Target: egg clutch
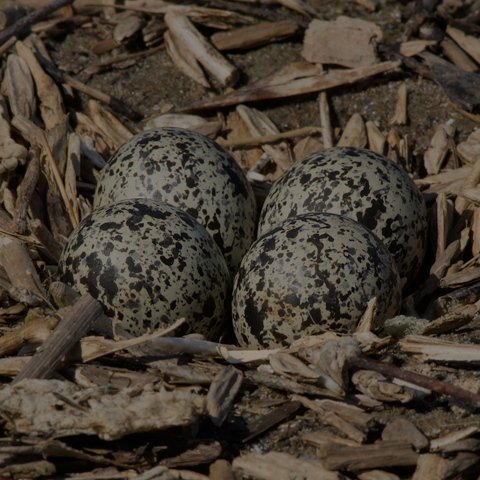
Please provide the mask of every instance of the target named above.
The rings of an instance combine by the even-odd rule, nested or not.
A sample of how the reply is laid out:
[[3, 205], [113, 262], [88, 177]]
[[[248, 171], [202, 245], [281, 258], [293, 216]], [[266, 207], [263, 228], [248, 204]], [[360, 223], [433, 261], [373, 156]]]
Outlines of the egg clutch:
[[423, 198], [408, 174], [387, 158], [364, 149], [339, 147], [319, 151], [293, 164], [275, 183], [266, 199], [257, 225], [257, 207], [252, 189], [242, 170], [230, 154], [213, 141], [198, 133], [178, 128], [163, 128], [146, 131], [131, 138], [110, 159], [103, 171], [94, 196], [94, 212], [77, 226], [65, 245], [59, 264], [60, 278], [82, 294], [87, 292], [100, 301], [107, 315], [117, 316], [126, 330], [136, 335], [168, 325], [182, 317], [187, 319], [176, 335], [196, 332], [216, 341], [231, 321], [239, 345], [247, 348], [283, 346], [303, 336], [329, 331], [354, 332], [370, 298], [377, 297], [374, 326], [379, 329], [385, 320], [397, 314], [401, 303], [401, 284], [412, 282], [422, 263], [426, 249], [427, 213]]

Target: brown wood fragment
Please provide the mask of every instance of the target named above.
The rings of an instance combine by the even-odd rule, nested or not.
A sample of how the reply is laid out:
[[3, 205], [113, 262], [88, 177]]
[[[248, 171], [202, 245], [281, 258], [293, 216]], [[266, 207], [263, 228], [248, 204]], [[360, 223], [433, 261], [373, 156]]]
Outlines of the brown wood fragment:
[[397, 385], [390, 381], [388, 381], [386, 377], [379, 372], [367, 370], [357, 370], [352, 376], [352, 382], [360, 392], [374, 399], [384, 402], [389, 402], [398, 401], [402, 403], [407, 403], [415, 398], [415, 394], [412, 390], [404, 388], [403, 386]]
[[113, 37], [117, 44], [128, 43], [129, 39], [137, 32], [142, 29], [145, 24], [144, 19], [139, 16], [134, 14], [131, 14], [124, 18], [115, 26], [113, 33]]
[[188, 18], [180, 13], [173, 11], [169, 11], [165, 16], [165, 21], [169, 29], [169, 32], [175, 43], [184, 45], [193, 55], [200, 64], [215, 77], [222, 86], [230, 86], [234, 85], [239, 77], [239, 71], [231, 64], [201, 35]]
[[312, 444], [317, 448], [318, 455], [322, 458], [326, 456], [328, 448], [334, 447], [347, 446], [353, 446], [353, 447], [361, 445], [361, 444], [352, 440], [337, 436], [329, 433], [321, 432], [311, 432], [302, 436], [302, 440]]
[[394, 114], [390, 120], [389, 119], [388, 125], [403, 125], [407, 123], [407, 88], [405, 83], [402, 83], [398, 90], [398, 98]]
[[240, 388], [243, 378], [242, 372], [231, 365], [222, 370], [215, 377], [210, 387], [207, 397], [207, 410], [210, 418], [213, 424], [218, 427], [222, 425], [232, 406], [234, 399]]
[[305, 383], [300, 383], [286, 378], [282, 378], [277, 375], [251, 370], [245, 371], [245, 381], [251, 384], [255, 384], [268, 386], [268, 387], [293, 393], [324, 396], [332, 398], [342, 398], [341, 395], [338, 395], [326, 389], [321, 388]]
[[293, 21], [284, 21], [273, 23], [261, 23], [256, 25], [228, 31], [215, 33], [210, 39], [214, 46], [220, 51], [238, 49], [246, 49], [258, 47], [269, 43], [278, 41], [288, 37], [296, 33], [298, 29], [298, 24]]
[[474, 284], [455, 291], [438, 298], [433, 302], [434, 311], [438, 317], [452, 312], [461, 305], [476, 303], [480, 298], [480, 281]]
[[[334, 21], [313, 20], [306, 31], [302, 56], [307, 60], [313, 63], [336, 64], [352, 68], [365, 67], [377, 63], [375, 47], [375, 42], [381, 42], [383, 35], [381, 29], [372, 22], [344, 16], [340, 16]], [[348, 42], [339, 41], [339, 38], [348, 38]], [[320, 44], [323, 48], [318, 48]]]
[[419, 334], [425, 336], [432, 335], [439, 335], [451, 332], [471, 322], [472, 318], [471, 315], [456, 313], [447, 314], [433, 321], [424, 328]]
[[234, 480], [234, 477], [231, 463], [226, 460], [220, 459], [210, 465], [209, 470], [209, 476], [210, 480]]
[[455, 42], [446, 37], [440, 44], [444, 54], [450, 61], [460, 68], [466, 71], [470, 72], [474, 72], [478, 71], [478, 67], [465, 53]]
[[46, 299], [46, 294], [43, 289], [41, 282], [34, 265], [29, 255], [25, 244], [19, 240], [3, 238], [0, 248], [0, 264], [4, 267], [6, 272], [13, 287], [26, 289], [31, 294], [42, 300]]
[[17, 195], [18, 194], [15, 208], [14, 227], [14, 232], [21, 234], [25, 234], [27, 229], [27, 214], [31, 198], [39, 178], [40, 170], [40, 151], [37, 145], [32, 149], [28, 167], [24, 177], [18, 189]]
[[[306, 407], [317, 413], [320, 421], [333, 426], [353, 440], [358, 443], [363, 443], [366, 439], [366, 432], [359, 429], [358, 424], [354, 424], [344, 418], [341, 412], [335, 411], [316, 401], [309, 400], [308, 398], [298, 395], [294, 395], [293, 399], [301, 402]], [[360, 409], [357, 409], [357, 416], [361, 413]]]
[[286, 73], [293, 70], [289, 67], [244, 87], [238, 89], [233, 92], [193, 103], [187, 106], [174, 109], [177, 113], [190, 112], [219, 108], [252, 101], [264, 100], [287, 97], [324, 90], [345, 84], [349, 84], [368, 77], [390, 71], [400, 66], [401, 62], [386, 62], [375, 65], [342, 71], [330, 72], [324, 75], [315, 75], [306, 77], [298, 72], [298, 76]]
[[299, 409], [302, 405], [301, 402], [293, 401], [281, 406], [269, 413], [252, 422], [247, 425], [247, 431], [242, 438], [242, 442], [247, 442], [284, 420]]
[[222, 448], [219, 442], [213, 439], [208, 440], [195, 440], [187, 444], [187, 449], [179, 455], [161, 460], [161, 464], [171, 468], [180, 467], [185, 467], [198, 465], [206, 463], [210, 463], [217, 459], [222, 454]]
[[0, 337], [0, 357], [18, 352], [23, 346], [34, 343], [43, 343], [50, 336], [51, 332], [57, 325], [61, 318], [58, 314], [48, 317], [35, 319], [35, 320], [25, 324]]
[[480, 456], [470, 453], [461, 453], [452, 459], [448, 459], [444, 458], [439, 455], [427, 453], [420, 456], [417, 467], [411, 480], [445, 480], [453, 477], [474, 465], [480, 460]]
[[89, 100], [89, 104], [90, 112], [92, 119], [96, 124], [112, 141], [117, 149], [132, 137], [133, 135], [116, 117], [103, 107], [93, 100]]
[[365, 124], [368, 139], [368, 143], [369, 149], [375, 152], [380, 154], [384, 154], [385, 152], [386, 137], [381, 132], [377, 126], [371, 121], [367, 121]]
[[413, 451], [410, 443], [406, 442], [389, 442], [381, 441], [371, 445], [363, 445], [356, 447], [350, 447], [346, 446], [327, 449], [326, 455], [323, 462], [329, 470], [336, 470], [345, 469], [349, 470], [409, 466], [415, 466], [420, 455]]
[[440, 287], [445, 288], [455, 288], [460, 287], [466, 284], [471, 283], [480, 279], [480, 267], [476, 267], [463, 270], [456, 273], [449, 274], [440, 280]]
[[364, 122], [360, 114], [356, 113], [355, 112], [349, 120], [346, 125], [343, 133], [337, 145], [337, 146], [342, 147], [351, 147], [364, 148], [367, 143], [367, 136]]
[[382, 432], [382, 436], [381, 437], [383, 441], [394, 441], [411, 443], [417, 451], [428, 449], [430, 444], [428, 439], [420, 431], [415, 424], [408, 420], [403, 418], [399, 418], [390, 423], [388, 423]]
[[277, 452], [270, 452], [266, 454], [251, 453], [237, 457], [233, 462], [233, 471], [252, 476], [257, 479], [262, 480], [290, 480], [296, 476], [300, 476], [305, 480], [340, 480], [344, 478], [341, 474], [326, 470], [318, 461], [311, 461], [301, 460], [291, 455]]
[[437, 127], [433, 136], [429, 147], [425, 153], [424, 158], [425, 168], [429, 174], [438, 174], [442, 164], [450, 148], [448, 137], [453, 133], [453, 127], [450, 125], [444, 124]]
[[471, 426], [457, 431], [455, 431], [447, 434], [438, 438], [432, 440], [430, 446], [432, 451], [437, 451], [442, 450], [458, 441], [469, 438], [470, 437], [478, 432], [478, 426]]
[[447, 35], [448, 35], [465, 51], [478, 63], [480, 63], [480, 40], [474, 36], [468, 35], [461, 31], [448, 25], [446, 31]]
[[367, 307], [358, 324], [356, 328], [356, 333], [368, 332], [372, 331], [373, 322], [375, 313], [375, 309], [377, 301], [377, 297], [374, 297], [368, 301]]
[[292, 378], [299, 377], [314, 379], [318, 379], [319, 374], [310, 368], [297, 358], [290, 354], [281, 352], [269, 356], [268, 360], [272, 368], [277, 374]]
[[175, 64], [181, 71], [201, 85], [206, 88], [210, 88], [210, 84], [197, 60], [190, 50], [179, 42], [178, 42], [176, 38], [171, 35], [170, 31], [166, 31], [164, 35], [165, 44], [167, 49], [167, 52]]
[[432, 46], [437, 44], [437, 42], [433, 40], [412, 40], [414, 41], [402, 42], [400, 45], [400, 53], [406, 57], [410, 57], [418, 54], [425, 50], [428, 46]]
[[102, 313], [102, 309], [98, 301], [94, 299], [89, 294], [85, 294], [61, 321], [53, 332], [37, 351], [33, 358], [14, 380], [11, 385], [13, 385], [26, 378], [34, 378], [38, 379], [49, 378], [53, 373], [60, 362], [65, 355], [80, 338], [84, 336], [93, 325], [95, 321]]
[[296, 143], [293, 149], [293, 153], [296, 161], [297, 161], [309, 155], [325, 148], [325, 144], [324, 144], [312, 136], [307, 136], [302, 139]]

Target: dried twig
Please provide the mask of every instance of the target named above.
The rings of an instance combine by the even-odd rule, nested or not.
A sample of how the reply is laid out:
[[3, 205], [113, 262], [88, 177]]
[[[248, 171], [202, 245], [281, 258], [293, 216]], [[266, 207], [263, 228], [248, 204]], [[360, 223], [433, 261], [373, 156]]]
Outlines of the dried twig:
[[26, 33], [28, 28], [35, 23], [45, 18], [55, 11], [67, 5], [72, 4], [74, 0], [54, 0], [54, 1], [35, 11], [24, 17], [13, 25], [0, 32], [0, 45], [2, 45], [13, 36], [19, 36]]
[[480, 395], [474, 393], [461, 388], [426, 376], [402, 369], [393, 365], [377, 361], [366, 357], [355, 356], [349, 358], [350, 364], [359, 368], [376, 371], [387, 376], [398, 378], [405, 381], [428, 389], [442, 395], [448, 395], [462, 400], [474, 405], [480, 406]]

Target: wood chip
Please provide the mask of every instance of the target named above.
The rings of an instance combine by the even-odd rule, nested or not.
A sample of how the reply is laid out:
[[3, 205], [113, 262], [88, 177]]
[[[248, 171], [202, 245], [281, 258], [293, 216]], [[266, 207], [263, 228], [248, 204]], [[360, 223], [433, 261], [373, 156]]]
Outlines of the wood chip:
[[415, 424], [408, 420], [403, 418], [399, 418], [390, 423], [388, 423], [382, 432], [382, 441], [394, 441], [411, 443], [417, 451], [425, 450], [429, 448], [430, 444], [429, 440], [420, 431]]
[[440, 44], [444, 54], [450, 61], [460, 68], [466, 71], [470, 72], [474, 72], [478, 71], [478, 67], [458, 45], [447, 37], [446, 36]]
[[472, 426], [461, 430], [453, 432], [441, 437], [432, 440], [430, 446], [432, 452], [435, 451], [441, 450], [457, 442], [470, 437], [478, 432], [478, 426]]
[[270, 23], [262, 23], [240, 29], [223, 32], [218, 32], [211, 36], [210, 40], [217, 49], [221, 51], [227, 50], [255, 48], [269, 43], [281, 40], [295, 34], [299, 28], [297, 22], [285, 20], [280, 22]]
[[[340, 16], [334, 21], [313, 20], [306, 31], [302, 56], [307, 60], [313, 63], [336, 64], [352, 68], [365, 67], [377, 63], [375, 42], [381, 42], [383, 35], [381, 29], [372, 22], [359, 19], [355, 19], [344, 16]], [[348, 38], [349, 42], [339, 42], [338, 38]], [[322, 44], [322, 48], [317, 47]]]
[[450, 460], [434, 454], [425, 454], [420, 456], [417, 467], [411, 480], [445, 480], [453, 477], [475, 464], [480, 460], [479, 456], [469, 453], [463, 453]]
[[477, 345], [465, 344], [459, 344], [450, 341], [416, 335], [408, 335], [399, 341], [399, 345], [402, 351], [416, 355], [421, 355], [423, 360], [427, 361], [443, 363], [454, 366], [463, 364], [476, 365], [480, 364], [480, 349]]
[[309, 480], [341, 480], [343, 477], [339, 473], [328, 471], [317, 461], [311, 461], [301, 460], [291, 455], [277, 452], [271, 452], [264, 454], [252, 453], [237, 457], [232, 464], [234, 472], [240, 472], [245, 475], [250, 475], [257, 479], [266, 480], [290, 480], [294, 476], [301, 475], [302, 479]]
[[220, 427], [223, 423], [231, 408], [235, 397], [239, 390], [243, 379], [243, 375], [241, 371], [236, 369], [231, 365], [218, 373], [210, 386], [207, 396], [207, 411], [212, 422], [216, 427]]
[[398, 90], [398, 98], [394, 114], [387, 124], [391, 125], [403, 125], [407, 123], [407, 87], [405, 83], [402, 83]]
[[232, 65], [210, 44], [205, 39], [198, 31], [187, 17], [175, 11], [169, 11], [165, 16], [165, 21], [169, 29], [169, 33], [172, 39], [177, 45], [181, 45], [190, 52], [201, 65], [214, 76], [221, 85], [225, 87], [234, 85], [239, 77], [239, 71]]
[[350, 447], [346, 446], [340, 447], [334, 447], [327, 449], [326, 455], [323, 462], [329, 470], [336, 470], [345, 469], [349, 470], [362, 469], [382, 468], [408, 466], [416, 466], [419, 455], [413, 451], [410, 443], [406, 442], [390, 442], [380, 441], [371, 445], [363, 445], [356, 447]]
[[446, 31], [449, 36], [478, 63], [480, 63], [480, 40], [474, 36], [468, 35], [461, 31], [448, 25]]
[[445, 124], [437, 127], [433, 136], [429, 147], [425, 153], [424, 158], [425, 168], [429, 174], [438, 174], [442, 164], [450, 148], [448, 137], [453, 133], [453, 126]]
[[364, 148], [367, 143], [367, 135], [364, 122], [360, 114], [354, 113], [346, 125], [344, 131], [337, 145], [337, 146], [342, 147], [351, 147]]
[[242, 438], [242, 442], [247, 442], [281, 422], [297, 411], [302, 405], [300, 401], [291, 401], [277, 408], [271, 412], [246, 425], [247, 431]]

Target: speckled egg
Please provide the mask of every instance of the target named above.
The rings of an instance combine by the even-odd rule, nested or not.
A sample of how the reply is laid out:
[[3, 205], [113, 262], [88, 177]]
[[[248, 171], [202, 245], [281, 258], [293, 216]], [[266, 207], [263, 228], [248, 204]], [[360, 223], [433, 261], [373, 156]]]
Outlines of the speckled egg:
[[413, 280], [423, 261], [427, 245], [427, 210], [423, 198], [415, 184], [404, 170], [387, 158], [369, 150], [350, 147], [336, 147], [316, 152], [293, 164], [277, 181], [273, 186], [267, 197], [260, 216], [259, 235], [280, 221], [307, 212], [328, 212], [349, 217], [368, 227], [385, 243], [396, 263], [401, 277], [406, 277], [410, 283]]
[[221, 250], [232, 273], [237, 270], [243, 256], [255, 237], [256, 219], [257, 215], [255, 198], [251, 187], [242, 170], [230, 154], [216, 143], [204, 135], [184, 129], [167, 127], [145, 131], [131, 138], [110, 158], [97, 187], [94, 199], [94, 208], [123, 199], [141, 197], [161, 200], [180, 208], [188, 213], [207, 229]]
[[370, 299], [376, 296], [377, 304], [374, 319], [374, 329], [381, 327], [384, 321], [398, 313], [401, 300], [400, 280], [394, 260], [382, 242], [368, 229], [354, 220], [334, 214], [318, 213], [307, 213], [281, 222], [266, 232], [255, 241], [245, 256], [235, 279], [232, 306], [234, 331], [238, 341], [244, 347], [270, 348], [286, 345], [306, 335], [320, 334], [325, 330], [346, 333], [354, 331], [363, 314]]
[[187, 322], [176, 331], [177, 335], [193, 332], [201, 333], [209, 339], [216, 339], [221, 332], [224, 320], [230, 280], [228, 268], [221, 252], [207, 231], [188, 214], [177, 208], [160, 201], [148, 199], [129, 199], [101, 207], [81, 222], [68, 239], [59, 263], [60, 279], [83, 294], [87, 292], [100, 301], [109, 316], [117, 315], [123, 327], [132, 334], [137, 335], [168, 325], [185, 316]]

